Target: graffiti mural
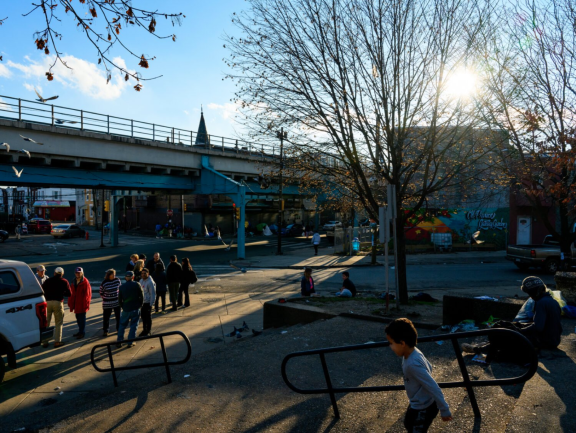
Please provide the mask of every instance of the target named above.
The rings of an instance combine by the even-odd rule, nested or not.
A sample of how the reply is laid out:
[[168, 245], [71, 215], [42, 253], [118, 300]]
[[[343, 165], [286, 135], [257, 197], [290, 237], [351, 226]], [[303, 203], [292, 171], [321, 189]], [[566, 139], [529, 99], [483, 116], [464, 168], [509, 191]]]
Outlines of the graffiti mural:
[[499, 249], [505, 249], [508, 231], [510, 214], [509, 208], [485, 208], [483, 209], [470, 209], [436, 210], [428, 211], [428, 215], [414, 217], [405, 228], [405, 235], [409, 243], [422, 244], [431, 243], [431, 233], [452, 233], [453, 244], [468, 244], [473, 233], [477, 231], [481, 232], [478, 239]]

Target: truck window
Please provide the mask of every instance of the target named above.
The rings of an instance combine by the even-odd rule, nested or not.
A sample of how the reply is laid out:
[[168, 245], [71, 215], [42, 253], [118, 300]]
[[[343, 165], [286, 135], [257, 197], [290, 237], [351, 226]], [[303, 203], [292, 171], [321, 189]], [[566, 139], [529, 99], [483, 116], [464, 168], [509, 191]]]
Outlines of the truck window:
[[0, 296], [8, 294], [17, 293], [20, 289], [20, 285], [17, 278], [12, 272], [6, 271], [0, 271]]

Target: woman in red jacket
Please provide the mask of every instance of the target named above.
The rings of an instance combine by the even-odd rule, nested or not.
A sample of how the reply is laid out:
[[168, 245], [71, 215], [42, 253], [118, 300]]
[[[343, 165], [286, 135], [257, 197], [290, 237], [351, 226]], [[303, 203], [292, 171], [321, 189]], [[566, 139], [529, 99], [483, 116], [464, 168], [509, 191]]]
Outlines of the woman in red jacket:
[[75, 278], [71, 285], [71, 290], [72, 294], [67, 301], [71, 312], [75, 313], [77, 322], [80, 331], [72, 336], [82, 339], [85, 335], [86, 315], [89, 309], [92, 295], [92, 291], [90, 283], [84, 276], [82, 267], [78, 267], [75, 271]]

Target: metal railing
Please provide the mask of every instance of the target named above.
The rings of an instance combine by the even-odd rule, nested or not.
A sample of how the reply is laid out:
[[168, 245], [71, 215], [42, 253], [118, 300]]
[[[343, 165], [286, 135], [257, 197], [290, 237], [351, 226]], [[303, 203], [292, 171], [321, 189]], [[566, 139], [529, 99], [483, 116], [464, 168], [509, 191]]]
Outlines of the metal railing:
[[[481, 416], [474, 392], [473, 387], [500, 386], [524, 383], [533, 377], [538, 368], [538, 360], [536, 352], [530, 341], [524, 336], [518, 332], [506, 329], [488, 329], [484, 330], [424, 337], [418, 338], [418, 344], [447, 340], [451, 340], [463, 379], [459, 382], [438, 382], [439, 388], [453, 388], [462, 387], [466, 388], [473, 410], [475, 417], [480, 418]], [[336, 419], [340, 417], [335, 395], [336, 393], [377, 392], [404, 390], [404, 385], [397, 385], [337, 388], [333, 387], [324, 354], [388, 347], [390, 342], [379, 342], [366, 344], [319, 349], [292, 353], [286, 356], [282, 363], [281, 370], [282, 376], [287, 386], [295, 392], [302, 394], [329, 394]], [[483, 380], [470, 380], [468, 372], [458, 343], [458, 339], [498, 334], [524, 340], [529, 353], [525, 353], [529, 369], [521, 376], [510, 378]], [[313, 355], [319, 355], [326, 383], [326, 388], [314, 389], [300, 389], [294, 386], [287, 377], [286, 368], [288, 361], [293, 358]]]
[[218, 151], [261, 156], [266, 157], [279, 157], [277, 146], [252, 143], [241, 140], [208, 134], [200, 134], [194, 131], [103, 114], [18, 98], [0, 95], [0, 118], [50, 125], [68, 129], [74, 129], [111, 135], [186, 146], [196, 146]]
[[[163, 362], [132, 366], [115, 367], [113, 359], [111, 346], [120, 343], [117, 341], [96, 345], [92, 348], [91, 355], [91, 362], [96, 371], [104, 373], [107, 372], [112, 372], [115, 387], [118, 387], [116, 372], [121, 371], [164, 366], [166, 369], [166, 373], [168, 378], [168, 382], [172, 383], [169, 367], [171, 365], [177, 365], [186, 363], [191, 358], [191, 343], [186, 335], [179, 331], [173, 331], [169, 332], [121, 341], [122, 344], [142, 341], [154, 338], [159, 338], [163, 357]], [[178, 335], [183, 338], [187, 346], [187, 354], [185, 359], [177, 361], [168, 361], [163, 337]], [[111, 368], [101, 368], [97, 366], [94, 357], [96, 349], [106, 347]]]

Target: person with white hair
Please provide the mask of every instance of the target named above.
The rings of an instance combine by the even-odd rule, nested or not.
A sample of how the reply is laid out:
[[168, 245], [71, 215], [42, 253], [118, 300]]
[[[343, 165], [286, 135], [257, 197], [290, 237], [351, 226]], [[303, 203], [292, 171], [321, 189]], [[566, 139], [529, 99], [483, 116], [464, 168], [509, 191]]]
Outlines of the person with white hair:
[[39, 265], [36, 270], [36, 274], [35, 275], [41, 286], [43, 285], [43, 283], [49, 278], [45, 275], [46, 269], [44, 266], [45, 265]]

